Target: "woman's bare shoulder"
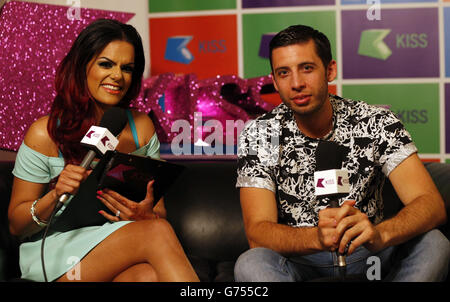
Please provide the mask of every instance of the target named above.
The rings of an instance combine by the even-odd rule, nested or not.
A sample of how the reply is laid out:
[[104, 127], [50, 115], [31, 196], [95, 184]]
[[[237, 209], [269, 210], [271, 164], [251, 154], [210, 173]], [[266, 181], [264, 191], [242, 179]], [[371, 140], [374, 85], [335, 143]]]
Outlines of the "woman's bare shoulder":
[[47, 126], [49, 118], [48, 116], [43, 116], [31, 124], [25, 136], [24, 141], [27, 146], [36, 151], [47, 156], [58, 156], [58, 150], [57, 146], [48, 133]]
[[133, 117], [137, 130], [138, 134], [140, 138], [142, 137], [144, 142], [147, 143], [154, 134], [155, 132], [155, 128], [153, 123], [150, 117], [145, 113], [136, 110], [132, 110]]

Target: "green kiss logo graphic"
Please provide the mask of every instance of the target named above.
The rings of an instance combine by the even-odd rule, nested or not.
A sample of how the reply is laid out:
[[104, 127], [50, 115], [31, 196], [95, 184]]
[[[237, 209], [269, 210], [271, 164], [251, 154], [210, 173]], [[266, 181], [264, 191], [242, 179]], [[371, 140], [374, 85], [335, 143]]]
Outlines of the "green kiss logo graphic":
[[[371, 57], [385, 61], [392, 55], [392, 51], [384, 41], [385, 38], [391, 33], [392, 29], [370, 29], [362, 31], [358, 51], [359, 55]], [[428, 46], [427, 35], [426, 33], [400, 33], [395, 35], [396, 43], [395, 47], [398, 49], [408, 49], [425, 48]]]
[[384, 39], [391, 31], [390, 29], [371, 29], [362, 31], [358, 50], [358, 54], [361, 55], [370, 57], [382, 60], [387, 60], [391, 56], [392, 52], [389, 47], [385, 44]]

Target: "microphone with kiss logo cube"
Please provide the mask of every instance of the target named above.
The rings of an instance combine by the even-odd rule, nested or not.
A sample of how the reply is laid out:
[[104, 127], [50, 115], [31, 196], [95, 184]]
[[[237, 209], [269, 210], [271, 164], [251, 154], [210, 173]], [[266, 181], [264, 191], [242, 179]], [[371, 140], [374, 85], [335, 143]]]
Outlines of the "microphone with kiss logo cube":
[[[127, 122], [127, 117], [125, 109], [117, 107], [113, 107], [107, 110], [106, 110], [100, 122], [99, 126], [91, 126], [91, 127], [83, 138], [80, 143], [90, 149], [82, 161], [80, 166], [84, 168], [88, 168], [93, 160], [97, 155], [102, 156], [109, 150], [114, 150], [118, 144], [118, 141], [116, 137], [123, 129]], [[65, 193], [58, 198], [58, 203], [56, 207], [57, 212], [72, 195], [68, 193]]]
[[[328, 198], [330, 207], [335, 208], [339, 208], [339, 199], [348, 195], [350, 189], [348, 171], [342, 168], [342, 164], [347, 155], [347, 148], [333, 141], [324, 141], [320, 140], [318, 144], [315, 155], [316, 161], [316, 170], [314, 174], [315, 194], [318, 199], [323, 199]], [[346, 263], [345, 253], [341, 255], [336, 249], [336, 254], [341, 272], [345, 273]]]

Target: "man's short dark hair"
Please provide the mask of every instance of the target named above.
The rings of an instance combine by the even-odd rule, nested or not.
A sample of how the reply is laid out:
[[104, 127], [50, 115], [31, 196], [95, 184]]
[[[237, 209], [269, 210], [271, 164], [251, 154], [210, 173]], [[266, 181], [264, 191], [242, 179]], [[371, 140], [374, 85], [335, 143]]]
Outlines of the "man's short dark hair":
[[269, 46], [270, 54], [269, 58], [271, 67], [273, 72], [272, 59], [272, 51], [276, 48], [298, 44], [306, 43], [313, 39], [316, 47], [317, 56], [318, 55], [326, 68], [332, 59], [332, 55], [330, 43], [328, 39], [324, 34], [319, 31], [308, 26], [302, 25], [293, 25], [281, 31], [274, 36], [270, 42]]

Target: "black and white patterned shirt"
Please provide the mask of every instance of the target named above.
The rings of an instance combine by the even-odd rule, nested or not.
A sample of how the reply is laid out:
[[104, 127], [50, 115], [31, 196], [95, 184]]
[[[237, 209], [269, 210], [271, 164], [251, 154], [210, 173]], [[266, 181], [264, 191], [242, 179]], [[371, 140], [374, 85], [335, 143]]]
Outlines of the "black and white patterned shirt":
[[[238, 174], [236, 187], [252, 187], [269, 189], [276, 194], [279, 223], [297, 227], [317, 226], [319, 211], [327, 207], [328, 199], [317, 199], [314, 193], [314, 174], [316, 165], [315, 152], [319, 139], [310, 138], [302, 134], [298, 128], [292, 111], [281, 103], [278, 107], [250, 122], [240, 134], [238, 149]], [[383, 218], [382, 189], [385, 179], [399, 163], [417, 151], [410, 135], [396, 116], [389, 110], [361, 102], [330, 95], [330, 100], [333, 107], [333, 130], [322, 139], [333, 141], [348, 148], [349, 152], [341, 167], [349, 171], [350, 193], [345, 197], [340, 199], [340, 204], [349, 199], [356, 200], [356, 207], [368, 216], [373, 223], [379, 223]]]

